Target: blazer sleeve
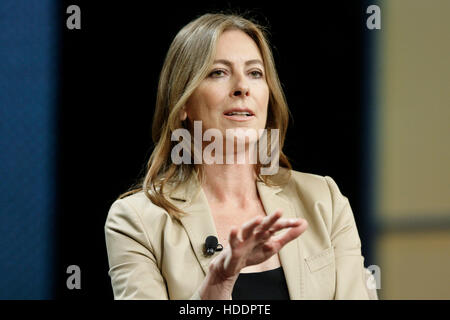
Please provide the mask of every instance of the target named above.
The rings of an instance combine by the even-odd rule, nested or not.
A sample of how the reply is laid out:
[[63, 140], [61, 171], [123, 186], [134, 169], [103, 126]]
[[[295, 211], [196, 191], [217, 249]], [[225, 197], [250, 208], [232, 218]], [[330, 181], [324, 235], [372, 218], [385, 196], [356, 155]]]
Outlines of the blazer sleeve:
[[[114, 295], [114, 299], [132, 299], [165, 300], [169, 298], [165, 281], [161, 273], [149, 238], [140, 217], [131, 204], [130, 205], [125, 198], [114, 202], [109, 211], [105, 225], [105, 235], [109, 266], [109, 273]], [[198, 290], [190, 299], [200, 299]]]
[[331, 193], [333, 216], [332, 218], [331, 241], [334, 250], [336, 262], [336, 282], [335, 299], [339, 299], [378, 300], [376, 289], [370, 289], [374, 287], [369, 285], [372, 275], [364, 266], [364, 258], [361, 253], [361, 243], [351, 207], [347, 198], [343, 196], [333, 179], [329, 177], [325, 177]]

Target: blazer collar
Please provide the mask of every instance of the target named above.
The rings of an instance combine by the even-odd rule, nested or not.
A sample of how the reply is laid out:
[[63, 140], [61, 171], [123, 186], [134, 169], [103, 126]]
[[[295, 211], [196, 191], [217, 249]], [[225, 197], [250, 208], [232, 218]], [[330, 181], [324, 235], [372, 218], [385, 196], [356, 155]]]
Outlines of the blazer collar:
[[[304, 296], [303, 291], [303, 281], [304, 279], [301, 274], [303, 267], [301, 264], [302, 260], [300, 256], [300, 243], [301, 235], [300, 237], [286, 244], [279, 252], [280, 261], [283, 268], [291, 300], [299, 300]], [[283, 214], [282, 218], [293, 218], [304, 217], [303, 213], [301, 213], [297, 216], [293, 207], [289, 201], [283, 197], [283, 187], [270, 187], [262, 182], [257, 182], [257, 187], [262, 203], [267, 214], [272, 214], [276, 209], [281, 209]], [[281, 234], [286, 230], [280, 230]]]
[[[206, 237], [210, 235], [218, 236], [212, 214], [206, 197], [200, 185], [196, 174], [194, 172], [188, 180], [169, 192], [169, 196], [172, 202], [186, 213], [179, 219], [187, 233], [196, 256], [206, 276], [210, 263], [217, 253], [212, 256], [204, 256], [204, 245]], [[296, 300], [300, 299], [304, 296], [302, 271], [304, 267], [300, 263], [304, 260], [300, 257], [300, 237], [295, 240], [285, 245], [279, 254], [280, 261], [284, 271], [289, 293], [291, 299]], [[271, 214], [277, 209], [282, 209], [283, 217], [288, 218], [304, 217], [303, 212], [295, 212], [290, 202], [283, 197], [283, 186], [271, 187], [262, 182], [257, 182], [257, 189], [266, 214]]]

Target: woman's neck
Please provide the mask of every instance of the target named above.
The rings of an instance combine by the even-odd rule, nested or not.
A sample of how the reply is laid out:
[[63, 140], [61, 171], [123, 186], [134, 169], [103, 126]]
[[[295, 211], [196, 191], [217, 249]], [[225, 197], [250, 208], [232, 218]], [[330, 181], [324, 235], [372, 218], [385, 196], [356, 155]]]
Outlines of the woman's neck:
[[256, 174], [254, 170], [254, 165], [248, 164], [214, 164], [210, 165], [203, 165], [202, 167], [205, 177], [202, 187], [209, 200], [218, 203], [228, 203], [231, 201], [239, 206], [244, 205], [250, 201], [259, 199], [256, 184]]

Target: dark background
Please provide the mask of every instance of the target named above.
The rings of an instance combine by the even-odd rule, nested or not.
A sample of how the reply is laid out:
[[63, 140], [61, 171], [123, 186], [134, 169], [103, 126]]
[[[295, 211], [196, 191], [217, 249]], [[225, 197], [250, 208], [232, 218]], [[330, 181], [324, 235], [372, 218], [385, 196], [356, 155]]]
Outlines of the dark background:
[[[58, 195], [57, 222], [55, 298], [69, 298], [112, 299], [103, 227], [109, 208], [114, 200], [132, 184], [141, 173], [151, 152], [151, 126], [159, 74], [169, 45], [180, 28], [201, 14], [219, 9], [241, 13], [248, 11], [262, 24], [270, 26], [270, 38], [278, 72], [293, 116], [284, 149], [295, 170], [331, 176], [350, 200], [359, 230], [366, 267], [371, 264], [371, 241], [369, 189], [370, 176], [367, 172], [370, 167], [366, 102], [370, 97], [370, 64], [369, 47], [365, 27], [366, 18], [364, 1], [315, 1], [295, 2], [279, 1], [263, 4], [259, 1], [249, 2], [227, 1], [165, 2], [161, 3], [130, 1], [114, 5], [109, 1], [61, 1], [61, 25], [65, 27], [66, 8], [73, 3], [81, 7], [81, 30], [72, 30], [62, 27], [61, 42], [60, 104], [58, 118]], [[66, 267], [73, 264], [81, 267], [82, 290], [68, 290], [66, 286]]]

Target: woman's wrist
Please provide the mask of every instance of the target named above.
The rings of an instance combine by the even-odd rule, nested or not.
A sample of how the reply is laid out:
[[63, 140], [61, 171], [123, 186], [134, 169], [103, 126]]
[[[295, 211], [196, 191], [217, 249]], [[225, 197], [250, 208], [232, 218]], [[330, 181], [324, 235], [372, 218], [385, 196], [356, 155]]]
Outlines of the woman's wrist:
[[232, 293], [234, 286], [237, 277], [223, 281], [218, 282], [216, 277], [214, 275], [208, 274], [205, 279], [200, 290], [200, 296], [202, 300], [232, 300]]
[[231, 276], [227, 276], [224, 271], [225, 252], [222, 252], [220, 256], [217, 257], [215, 261], [211, 262], [208, 273], [205, 278], [202, 284], [200, 291], [200, 296], [202, 300], [232, 300], [232, 292], [236, 281], [239, 275], [239, 271], [237, 274]]

